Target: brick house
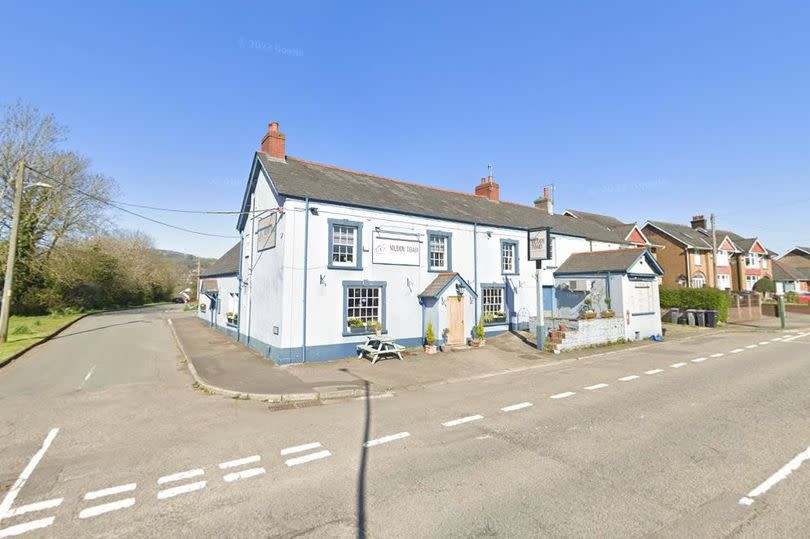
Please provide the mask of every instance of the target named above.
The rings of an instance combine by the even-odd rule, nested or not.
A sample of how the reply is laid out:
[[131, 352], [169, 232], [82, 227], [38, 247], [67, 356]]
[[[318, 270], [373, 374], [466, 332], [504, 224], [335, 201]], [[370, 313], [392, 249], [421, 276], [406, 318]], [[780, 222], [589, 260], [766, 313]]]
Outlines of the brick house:
[[778, 293], [790, 292], [790, 291], [802, 294], [810, 294], [810, 247], [806, 247], [796, 246], [789, 250], [777, 260], [773, 261], [774, 271], [774, 280], [776, 281]]
[[776, 255], [767, 249], [757, 238], [745, 238], [731, 231], [717, 230], [717, 271], [715, 276], [712, 261], [712, 236], [704, 216], [697, 215], [686, 225], [649, 220], [642, 228], [643, 234], [653, 244], [652, 250], [665, 272], [663, 282], [664, 286], [701, 288], [706, 286], [729, 290], [752, 290], [755, 283], [763, 277], [773, 278], [772, 258]]
[[645, 235], [644, 235], [636, 222], [625, 223], [615, 217], [577, 210], [566, 209], [562, 214], [573, 218], [590, 221], [605, 228], [621, 237], [624, 241], [631, 244], [636, 247], [643, 247], [650, 248], [652, 245]]

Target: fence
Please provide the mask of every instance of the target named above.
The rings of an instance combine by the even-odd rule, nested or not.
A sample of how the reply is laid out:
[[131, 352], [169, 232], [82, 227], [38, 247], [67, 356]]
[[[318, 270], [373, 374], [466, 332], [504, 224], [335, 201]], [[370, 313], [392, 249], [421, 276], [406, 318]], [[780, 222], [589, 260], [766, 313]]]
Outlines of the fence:
[[730, 292], [731, 303], [728, 316], [728, 322], [735, 322], [759, 319], [763, 317], [762, 310], [762, 299], [760, 294], [756, 292]]

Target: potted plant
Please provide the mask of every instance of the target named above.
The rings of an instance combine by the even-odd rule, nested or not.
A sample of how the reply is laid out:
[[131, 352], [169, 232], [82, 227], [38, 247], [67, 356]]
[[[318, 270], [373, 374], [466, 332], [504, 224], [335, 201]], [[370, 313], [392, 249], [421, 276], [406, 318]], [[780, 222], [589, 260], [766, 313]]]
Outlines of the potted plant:
[[611, 305], [612, 301], [611, 298], [606, 296], [604, 299], [607, 309], [601, 313], [601, 317], [604, 318], [611, 318], [615, 317], [615, 312], [611, 309]]
[[361, 318], [348, 318], [348, 325], [350, 333], [365, 333], [367, 330], [366, 325]]
[[424, 349], [427, 354], [437, 354], [437, 348], [435, 344], [435, 338], [433, 326], [432, 321], [429, 321], [426, 328], [425, 337], [425, 342]]
[[367, 327], [368, 328], [373, 330], [376, 336], [378, 336], [378, 337], [382, 335], [382, 325], [379, 320], [373, 319], [368, 322]]
[[589, 297], [584, 300], [584, 306], [581, 314], [581, 318], [586, 319], [593, 319], [597, 316], [593, 309], [592, 304], [593, 304], [592, 299]]
[[238, 314], [234, 312], [227, 312], [226, 315], [227, 323], [230, 325], [236, 325], [237, 323], [238, 318]]
[[473, 333], [474, 337], [471, 341], [472, 347], [477, 348], [481, 348], [486, 342], [484, 335], [485, 335], [484, 328], [484, 317], [480, 317], [478, 324], [474, 328]]

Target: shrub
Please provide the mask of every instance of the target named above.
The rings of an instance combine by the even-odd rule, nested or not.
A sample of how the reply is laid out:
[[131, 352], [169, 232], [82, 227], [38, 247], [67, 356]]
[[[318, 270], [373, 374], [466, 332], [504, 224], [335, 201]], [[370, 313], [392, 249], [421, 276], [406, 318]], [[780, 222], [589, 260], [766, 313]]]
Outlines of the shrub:
[[23, 324], [18, 326], [17, 326], [10, 332], [14, 335], [29, 335], [33, 333], [33, 332], [27, 325]]
[[773, 281], [767, 277], [763, 277], [754, 284], [753, 290], [759, 292], [763, 294], [768, 293], [776, 293], [776, 287], [774, 281]]
[[726, 292], [712, 288], [684, 288], [676, 289], [660, 287], [660, 304], [662, 308], [696, 309], [707, 310], [714, 310], [718, 311], [718, 319], [723, 322], [727, 321], [729, 307], [731, 302], [730, 297]]
[[429, 321], [426, 328], [425, 337], [425, 343], [430, 346], [434, 345], [435, 341], [435, 336], [432, 321]]
[[797, 303], [798, 301], [798, 294], [794, 291], [790, 291], [785, 294], [785, 298], [786, 302], [791, 303]]
[[484, 321], [483, 317], [480, 317], [478, 323], [475, 327], [474, 332], [475, 337], [480, 340], [485, 338], [484, 337], [485, 333], [484, 326]]

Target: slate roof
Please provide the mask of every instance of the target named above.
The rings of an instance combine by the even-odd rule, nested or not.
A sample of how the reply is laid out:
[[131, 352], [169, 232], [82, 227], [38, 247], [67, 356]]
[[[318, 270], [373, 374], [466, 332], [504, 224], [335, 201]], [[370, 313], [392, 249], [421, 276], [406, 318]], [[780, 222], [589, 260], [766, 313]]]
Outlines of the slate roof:
[[795, 280], [810, 281], [810, 267], [790, 265], [783, 261], [773, 261], [773, 275], [775, 281], [790, 281]]
[[560, 274], [597, 273], [619, 273], [626, 272], [639, 258], [647, 250], [644, 248], [633, 248], [631, 249], [624, 249], [578, 253], [573, 254], [555, 271], [555, 275]]
[[427, 297], [434, 298], [438, 297], [449, 284], [457, 278], [470, 292], [471, 294], [476, 295], [474, 290], [469, 285], [457, 272], [444, 272], [437, 275], [437, 276], [418, 297]]
[[578, 218], [593, 221], [609, 228], [614, 228], [628, 224], [612, 216], [581, 211], [577, 210], [567, 209], [564, 211], [574, 215]]
[[240, 243], [236, 243], [233, 247], [228, 250], [225, 254], [209, 266], [201, 271], [200, 277], [206, 277], [230, 275], [237, 275], [239, 268]]
[[531, 228], [547, 226], [558, 233], [615, 243], [628, 243], [616, 233], [590, 221], [562, 215], [549, 215], [534, 207], [504, 201], [496, 202], [470, 194], [435, 188], [303, 160], [289, 156], [283, 161], [271, 158], [262, 152], [257, 152], [257, 156], [279, 194], [300, 199], [308, 197], [312, 200], [337, 203], [373, 209], [388, 210], [414, 215], [464, 222], [526, 230]]
[[[689, 247], [711, 251], [712, 245], [711, 231], [704, 229], [693, 229], [691, 226], [687, 225], [657, 221], [648, 221], [648, 223], [665, 232], [682, 243], [684, 243]], [[731, 231], [717, 229], [717, 236], [718, 246], [727, 235], [737, 248], [744, 252], [748, 252], [758, 238], [745, 238]], [[774, 256], [776, 254], [766, 248], [770, 256]]]

